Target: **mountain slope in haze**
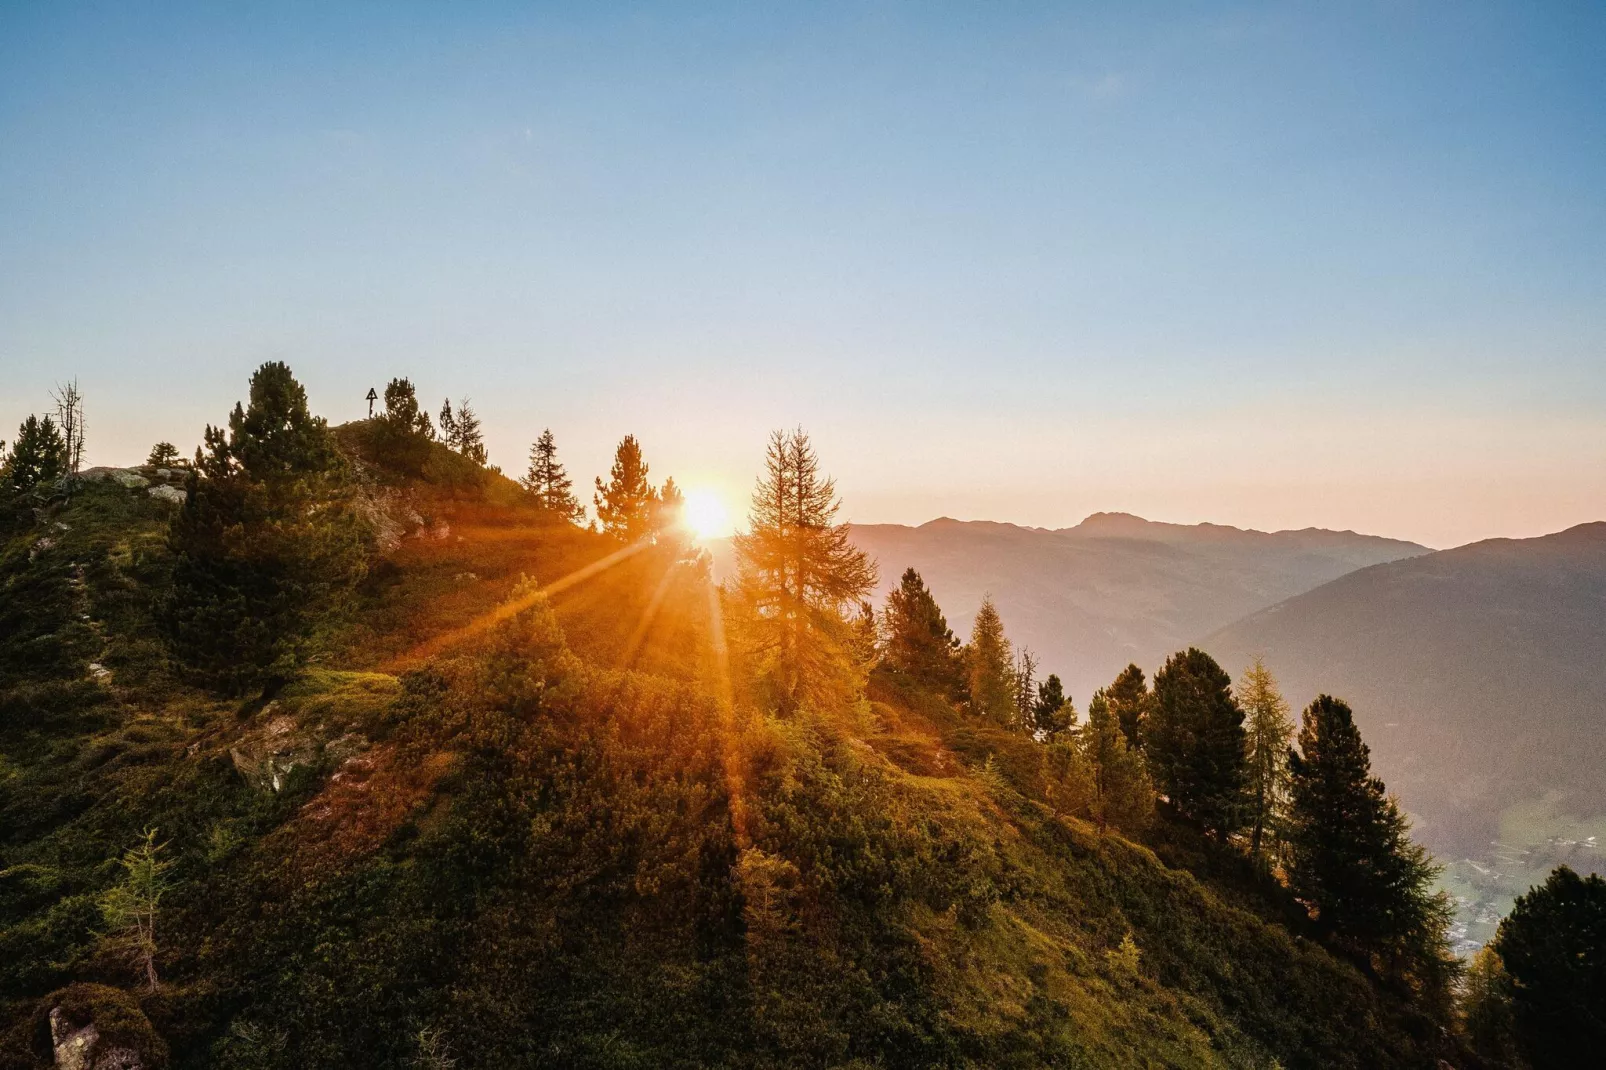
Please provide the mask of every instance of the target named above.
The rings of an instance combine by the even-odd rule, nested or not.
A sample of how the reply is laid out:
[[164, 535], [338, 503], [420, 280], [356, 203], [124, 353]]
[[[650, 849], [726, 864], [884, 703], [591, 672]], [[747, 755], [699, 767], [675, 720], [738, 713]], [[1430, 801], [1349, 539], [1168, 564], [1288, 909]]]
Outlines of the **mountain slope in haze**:
[[1591, 523], [1537, 539], [1497, 539], [1360, 570], [1219, 630], [1201, 644], [1229, 666], [1262, 654], [1296, 707], [1325, 691], [1350, 700], [1374, 755], [1377, 770], [1417, 819], [1417, 832], [1438, 854], [1472, 859], [1467, 879], [1521, 892], [1529, 875], [1562, 860], [1586, 871], [1603, 862], [1596, 845], [1606, 840], [1606, 546], [1606, 523]]
[[[1059, 674], [1080, 706], [1131, 661], [1151, 672], [1170, 653], [1239, 618], [1360, 568], [1431, 552], [1415, 543], [1317, 528], [1269, 533], [1212, 524], [1184, 525], [1157, 523], [1124, 513], [1096, 513], [1073, 528], [1050, 530], [995, 522], [940, 519], [915, 527], [896, 525], [853, 525], [853, 540], [879, 562], [881, 598], [908, 566], [919, 570], [957, 633], [965, 635], [984, 594], [992, 594], [1012, 640], [1039, 655], [1043, 671]], [[716, 574], [731, 570], [728, 552], [716, 555]]]

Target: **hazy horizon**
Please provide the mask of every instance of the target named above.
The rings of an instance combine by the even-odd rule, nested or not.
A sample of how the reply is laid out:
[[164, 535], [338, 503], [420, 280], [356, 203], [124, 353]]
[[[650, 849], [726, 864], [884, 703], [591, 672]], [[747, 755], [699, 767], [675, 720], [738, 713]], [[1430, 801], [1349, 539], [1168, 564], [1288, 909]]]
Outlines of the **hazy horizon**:
[[1150, 16], [1043, 6], [944, 12], [847, 3], [793, 13], [733, 7], [670, 18], [659, 7], [432, 10], [424, 7], [233, 9], [50, 5], [0, 9], [0, 439], [73, 376], [88, 396], [88, 463], [135, 463], [158, 438], [190, 451], [206, 423], [222, 421], [263, 359], [287, 360], [331, 423], [362, 417], [366, 390], [408, 375], [433, 413], [445, 396], [474, 398], [494, 462], [516, 476], [533, 437], [550, 425], [576, 482], [588, 486], [626, 432], [641, 439], [653, 470], [742, 506], [770, 429], [802, 424], [812, 435], [854, 521], [916, 524], [943, 515], [1063, 528], [1098, 510], [1245, 528], [1345, 528], [1444, 548], [1494, 536], [1531, 537], [1602, 518], [1606, 479], [1606, 103], [1598, 75], [1606, 18], [1600, 10], [1365, 5], [1329, 11], [1260, 5]]

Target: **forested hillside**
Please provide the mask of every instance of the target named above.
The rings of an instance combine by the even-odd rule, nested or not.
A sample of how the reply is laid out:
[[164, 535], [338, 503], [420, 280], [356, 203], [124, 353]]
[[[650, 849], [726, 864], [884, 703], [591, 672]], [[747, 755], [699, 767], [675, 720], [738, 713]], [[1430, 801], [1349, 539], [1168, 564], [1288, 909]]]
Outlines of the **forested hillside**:
[[[0, 567], [0, 1066], [37, 1069], [81, 1056], [147, 1068], [409, 1066], [1422, 1067], [1482, 1065], [1461, 1036], [1430, 867], [1375, 781], [1346, 706], [1331, 699], [1305, 710], [1296, 763], [1283, 768], [1293, 726], [1269, 675], [1237, 685], [1201, 650], [1178, 651], [1147, 686], [1127, 673], [1078, 712], [1012, 660], [1003, 620], [991, 607], [962, 645], [911, 569], [887, 617], [861, 611], [876, 573], [835, 520], [835, 492], [801, 433], [771, 441], [735, 581], [713, 587], [706, 558], [676, 526], [673, 481], [656, 482], [636, 441], [624, 440], [586, 530], [549, 436], [521, 484], [485, 467], [460, 432], [443, 442], [399, 379], [381, 417], [331, 431], [307, 411], [303, 391], [282, 365], [265, 365], [225, 427], [209, 430], [195, 461], [73, 476], [10, 477]], [[1355, 884], [1354, 859], [1394, 874], [1389, 885]], [[1489, 1015], [1508, 1006], [1493, 984]]]

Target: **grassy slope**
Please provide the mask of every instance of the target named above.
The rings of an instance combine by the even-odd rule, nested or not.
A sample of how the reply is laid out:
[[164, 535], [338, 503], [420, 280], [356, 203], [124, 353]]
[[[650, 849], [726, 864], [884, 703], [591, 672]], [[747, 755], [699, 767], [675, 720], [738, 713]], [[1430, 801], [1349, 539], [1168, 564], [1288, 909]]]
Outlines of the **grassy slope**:
[[[665, 589], [650, 628], [638, 629], [662, 569], [643, 556], [423, 663], [410, 653], [502, 601], [524, 573], [548, 583], [607, 551], [584, 533], [534, 529], [485, 494], [411, 484], [403, 489], [431, 532], [445, 519], [450, 535], [405, 539], [369, 580], [359, 616], [304, 678], [268, 702], [222, 703], [175, 680], [151, 637], [150, 608], [165, 580], [160, 507], [142, 494], [97, 484], [45, 521], [10, 531], [0, 554], [0, 668], [0, 1017], [20, 1066], [39, 997], [71, 980], [129, 985], [132, 976], [95, 938], [94, 896], [115, 876], [108, 862], [148, 823], [159, 826], [178, 865], [164, 923], [163, 992], [142, 1002], [181, 1066], [402, 1065], [418, 1051], [420, 1030], [438, 1031], [464, 1066], [875, 1065], [1110, 1066], [1431, 1066], [1412, 1032], [1426, 1029], [1348, 966], [1272, 922], [1278, 898], [1222, 873], [1211, 887], [1143, 847], [1052, 816], [1038, 803], [1036, 747], [880, 683], [865, 707], [787, 722], [723, 710], [711, 700], [707, 597], [684, 577]], [[1164, 858], [1205, 857], [1170, 833], [1153, 844]], [[28, 555], [57, 520], [70, 526], [49, 549]], [[1135, 964], [1112, 953], [1129, 932], [1141, 952]]]

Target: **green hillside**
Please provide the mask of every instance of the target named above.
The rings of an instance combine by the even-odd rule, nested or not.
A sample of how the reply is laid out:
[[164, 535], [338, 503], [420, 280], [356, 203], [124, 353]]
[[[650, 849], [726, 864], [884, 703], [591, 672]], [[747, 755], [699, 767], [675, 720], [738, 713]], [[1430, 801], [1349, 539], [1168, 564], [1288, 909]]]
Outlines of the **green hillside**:
[[[1429, 1067], [1457, 1053], [1441, 1027], [1409, 999], [1307, 936], [1303, 913], [1270, 878], [1164, 816], [1140, 843], [1052, 811], [1044, 782], [1044, 747], [875, 672], [862, 699], [780, 715], [750, 700], [723, 640], [720, 603], [699, 563], [652, 550], [621, 558], [605, 536], [545, 520], [509, 482], [433, 445], [411, 473], [376, 464], [363, 425], [339, 433], [359, 477], [358, 509], [378, 534], [349, 602], [313, 629], [295, 677], [230, 698], [199, 683], [162, 637], [175, 562], [166, 531], [176, 507], [143, 488], [90, 480], [7, 513], [0, 548], [0, 1067], [50, 1066], [50, 1010], [134, 1049], [148, 1067], [560, 1066]], [[161, 986], [150, 992], [107, 932], [101, 898], [148, 827], [172, 864], [155, 935]]]

